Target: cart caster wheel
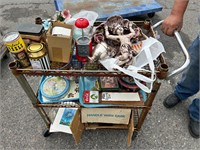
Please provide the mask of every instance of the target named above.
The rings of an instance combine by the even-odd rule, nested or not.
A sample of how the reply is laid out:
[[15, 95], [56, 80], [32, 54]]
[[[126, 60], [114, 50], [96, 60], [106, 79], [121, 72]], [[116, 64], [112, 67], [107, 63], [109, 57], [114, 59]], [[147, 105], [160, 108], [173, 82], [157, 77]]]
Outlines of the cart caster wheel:
[[132, 140], [133, 140], [137, 137], [138, 133], [137, 131], [134, 131], [132, 136]]
[[149, 13], [147, 14], [149, 18], [150, 18], [154, 17], [155, 13], [154, 11], [153, 13]]
[[43, 132], [43, 136], [46, 137], [50, 136], [52, 133], [48, 131], [50, 130], [48, 129]]

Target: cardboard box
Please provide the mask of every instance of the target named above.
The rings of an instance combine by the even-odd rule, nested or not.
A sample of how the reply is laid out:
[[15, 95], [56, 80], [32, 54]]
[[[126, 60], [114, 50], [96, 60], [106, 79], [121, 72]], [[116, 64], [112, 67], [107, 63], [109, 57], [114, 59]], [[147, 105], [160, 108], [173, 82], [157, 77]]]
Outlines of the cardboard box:
[[105, 123], [122, 124], [128, 124], [129, 122], [130, 117], [131, 113], [131, 109], [127, 109], [113, 108], [82, 108], [81, 111], [81, 122], [84, 123]]
[[[48, 49], [49, 57], [51, 61], [60, 62], [68, 63], [69, 62], [72, 49], [72, 39], [73, 29], [73, 25], [66, 24], [58, 22], [53, 22], [52, 26], [49, 29], [47, 33], [47, 37]], [[69, 29], [71, 29], [70, 35], [68, 36], [56, 36], [52, 35], [52, 30], [55, 26], [58, 27], [63, 27]]]

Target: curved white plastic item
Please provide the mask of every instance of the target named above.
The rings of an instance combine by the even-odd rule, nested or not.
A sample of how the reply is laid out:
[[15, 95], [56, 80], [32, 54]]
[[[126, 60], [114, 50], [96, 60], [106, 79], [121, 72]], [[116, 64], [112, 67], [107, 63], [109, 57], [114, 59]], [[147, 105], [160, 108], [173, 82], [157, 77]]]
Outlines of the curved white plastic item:
[[[185, 57], [185, 61], [182, 66], [181, 66], [175, 70], [168, 74], [167, 78], [165, 79], [169, 79], [169, 78], [174, 76], [180, 73], [185, 69], [186, 69], [190, 62], [190, 57], [188, 52], [184, 44], [183, 43], [183, 42], [180, 35], [178, 31], [175, 31], [174, 34], [180, 46]], [[162, 24], [163, 20], [162, 20], [158, 22], [152, 26], [152, 28], [156, 28]]]
[[[148, 93], [152, 92], [153, 84], [156, 78], [155, 74], [155, 67], [153, 61], [154, 60], [162, 53], [165, 52], [164, 49], [164, 48], [161, 43], [157, 40], [151, 37], [143, 41], [143, 44], [140, 52], [135, 58], [134, 56], [135, 61], [134, 63], [129, 65], [128, 68], [124, 68], [118, 65], [117, 60], [117, 58], [108, 58], [101, 60], [100, 61], [100, 62], [107, 70], [112, 71], [116, 69], [132, 77], [139, 88]], [[147, 70], [151, 73], [151, 76], [146, 76], [142, 74], [139, 73], [139, 71], [143, 71], [145, 70], [141, 68], [148, 64], [149, 64], [149, 69], [151, 70]], [[142, 84], [142, 82], [144, 82], [147, 84]]]

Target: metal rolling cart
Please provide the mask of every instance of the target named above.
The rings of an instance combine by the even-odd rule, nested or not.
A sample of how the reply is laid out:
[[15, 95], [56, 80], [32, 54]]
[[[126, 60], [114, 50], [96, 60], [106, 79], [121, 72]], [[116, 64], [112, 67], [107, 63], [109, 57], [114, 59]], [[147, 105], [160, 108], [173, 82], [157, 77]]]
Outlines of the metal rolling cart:
[[[74, 136], [75, 142], [78, 143], [80, 139], [82, 133], [84, 129], [101, 129], [99, 128], [126, 129], [128, 132], [128, 146], [130, 146], [131, 142], [140, 130], [147, 115], [150, 109], [161, 84], [161, 80], [167, 79], [179, 73], [187, 67], [190, 61], [188, 53], [184, 45], [178, 32], [175, 32], [175, 36], [185, 56], [185, 61], [183, 65], [179, 68], [170, 73], [166, 72], [167, 67], [168, 67], [162, 54], [158, 57], [160, 66], [163, 66], [163, 69], [157, 68], [156, 69], [158, 79], [154, 82], [152, 92], [147, 95], [147, 99], [145, 103], [141, 105], [141, 104], [130, 105], [120, 106], [120, 107], [124, 109], [131, 109], [131, 114], [129, 119], [129, 123], [127, 125], [121, 124], [105, 125], [101, 125], [93, 123], [81, 123], [81, 118], [79, 114], [75, 131], [76, 136]], [[44, 133], [45, 138], [50, 135], [49, 129], [52, 122], [44, 108], [49, 107], [53, 108], [66, 107], [73, 107], [66, 104], [61, 103], [49, 104], [41, 104], [38, 99], [32, 88], [25, 77], [27, 76], [76, 76], [80, 77], [81, 76], [112, 76], [119, 77], [128, 76], [118, 71], [96, 70], [51, 70], [53, 69], [48, 70], [44, 70], [22, 69], [18, 68], [16, 62], [12, 62], [8, 65], [12, 73], [18, 81], [21, 86], [31, 101], [33, 106], [38, 112], [44, 121], [46, 125], [47, 129]], [[152, 26], [149, 31], [153, 37], [155, 34], [153, 29], [157, 27], [163, 22], [161, 21], [156, 24]], [[136, 22], [139, 26], [144, 24], [143, 20]], [[78, 103], [79, 110], [85, 107]], [[140, 73], [145, 74], [148, 76], [145, 72]], [[116, 108], [113, 106], [109, 108]], [[115, 106], [118, 108], [119, 106]]]

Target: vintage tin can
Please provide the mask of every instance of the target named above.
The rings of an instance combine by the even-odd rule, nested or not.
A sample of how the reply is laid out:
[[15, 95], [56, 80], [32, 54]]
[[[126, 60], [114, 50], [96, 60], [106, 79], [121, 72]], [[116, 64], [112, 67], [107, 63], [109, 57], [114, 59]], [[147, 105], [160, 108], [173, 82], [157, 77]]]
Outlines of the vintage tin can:
[[19, 33], [20, 32], [11, 32], [7, 33], [3, 38], [3, 41], [6, 46], [15, 59], [19, 61], [21, 67], [23, 68], [27, 67], [31, 65], [27, 54], [26, 51], [26, 46], [24, 42]]
[[34, 44], [30, 44], [27, 48], [27, 51], [31, 64], [34, 70], [35, 69], [50, 69], [50, 63], [47, 53], [46, 49], [42, 43], [32, 43]]

